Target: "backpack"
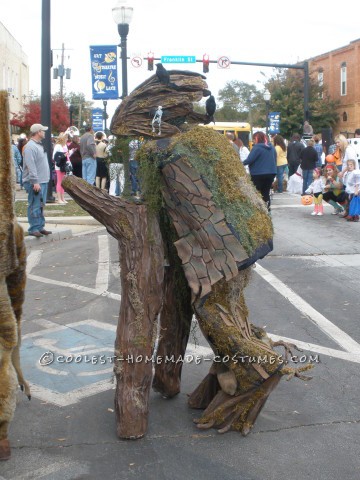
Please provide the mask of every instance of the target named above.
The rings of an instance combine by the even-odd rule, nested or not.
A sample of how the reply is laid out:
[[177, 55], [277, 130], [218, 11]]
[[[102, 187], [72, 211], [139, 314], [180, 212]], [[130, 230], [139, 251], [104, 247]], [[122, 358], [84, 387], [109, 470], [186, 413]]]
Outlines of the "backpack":
[[55, 165], [60, 169], [60, 172], [64, 172], [66, 171], [65, 168], [67, 161], [67, 156], [62, 152], [56, 152], [54, 156]]

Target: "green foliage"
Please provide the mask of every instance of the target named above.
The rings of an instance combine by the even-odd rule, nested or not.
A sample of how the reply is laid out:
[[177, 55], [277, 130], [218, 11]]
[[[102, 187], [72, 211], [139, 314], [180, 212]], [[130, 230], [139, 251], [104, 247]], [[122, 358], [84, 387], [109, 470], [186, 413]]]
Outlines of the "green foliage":
[[[304, 117], [304, 76], [303, 71], [286, 69], [274, 69], [274, 74], [263, 87], [270, 91], [271, 97], [269, 106], [270, 110], [280, 112], [281, 116], [280, 133], [286, 138], [290, 138], [293, 133], [302, 133]], [[266, 106], [263, 96], [263, 91], [259, 91], [256, 86], [233, 80], [226, 83], [225, 87], [219, 93], [218, 102], [222, 103], [222, 107], [217, 109], [215, 116], [216, 121], [245, 121], [260, 127], [266, 127]], [[339, 103], [332, 100], [329, 96], [326, 87], [320, 87], [315, 79], [309, 78], [309, 101], [310, 121], [315, 133], [320, 133], [322, 128], [335, 126], [338, 120], [337, 108]]]
[[[287, 70], [278, 70], [269, 80], [266, 86], [269, 90], [271, 94], [270, 109], [281, 113], [281, 135], [289, 139], [293, 133], [302, 133], [304, 117], [304, 81], [303, 72]], [[334, 127], [338, 120], [338, 115], [336, 109], [339, 103], [331, 100], [325, 87], [320, 87], [314, 79], [310, 77], [309, 86], [309, 100], [310, 122], [315, 133], [320, 132], [323, 127]]]

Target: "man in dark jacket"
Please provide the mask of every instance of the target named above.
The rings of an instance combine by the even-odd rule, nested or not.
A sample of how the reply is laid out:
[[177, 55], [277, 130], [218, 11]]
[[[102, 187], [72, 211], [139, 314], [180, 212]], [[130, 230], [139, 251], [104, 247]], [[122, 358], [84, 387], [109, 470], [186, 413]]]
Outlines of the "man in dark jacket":
[[300, 157], [301, 161], [300, 165], [302, 169], [303, 181], [303, 188], [302, 192], [304, 195], [306, 190], [307, 190], [313, 179], [313, 171], [316, 166], [318, 160], [318, 156], [316, 151], [314, 147], [314, 140], [310, 139], [307, 143], [308, 146], [301, 151]]
[[299, 134], [294, 134], [288, 146], [287, 151], [287, 156], [289, 171], [289, 177], [295, 173], [297, 169], [300, 164], [300, 156], [301, 152], [305, 149], [305, 145], [300, 141], [301, 138]]

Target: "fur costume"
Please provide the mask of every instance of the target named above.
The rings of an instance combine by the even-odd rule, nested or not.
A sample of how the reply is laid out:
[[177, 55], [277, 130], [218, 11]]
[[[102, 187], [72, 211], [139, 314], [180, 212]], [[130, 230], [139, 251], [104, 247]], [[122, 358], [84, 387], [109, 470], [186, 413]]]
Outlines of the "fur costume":
[[30, 399], [29, 385], [25, 382], [21, 371], [19, 351], [21, 334], [20, 325], [26, 278], [26, 254], [23, 230], [17, 223], [14, 211], [14, 171], [11, 153], [7, 93], [1, 90], [0, 95], [0, 227], [0, 460], [7, 460], [10, 456], [10, 448], [8, 438], [8, 427], [13, 417], [16, 405], [16, 393], [19, 384]]

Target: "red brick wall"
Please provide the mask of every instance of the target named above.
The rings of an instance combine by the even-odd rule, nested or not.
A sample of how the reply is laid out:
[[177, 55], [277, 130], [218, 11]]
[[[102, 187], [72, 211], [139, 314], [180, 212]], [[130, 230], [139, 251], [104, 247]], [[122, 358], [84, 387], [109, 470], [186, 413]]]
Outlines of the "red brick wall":
[[[356, 128], [360, 128], [360, 39], [357, 39], [348, 45], [316, 57], [309, 59], [309, 65], [310, 75], [317, 81], [319, 68], [323, 70], [323, 76], [324, 86], [327, 86], [331, 99], [340, 101], [340, 107], [337, 109], [340, 119], [334, 130], [334, 134], [342, 132], [349, 132], [353, 133]], [[341, 96], [341, 65], [345, 61], [347, 69], [347, 95]], [[347, 121], [342, 120], [344, 111], [347, 115]]]

